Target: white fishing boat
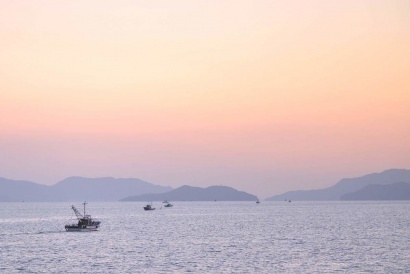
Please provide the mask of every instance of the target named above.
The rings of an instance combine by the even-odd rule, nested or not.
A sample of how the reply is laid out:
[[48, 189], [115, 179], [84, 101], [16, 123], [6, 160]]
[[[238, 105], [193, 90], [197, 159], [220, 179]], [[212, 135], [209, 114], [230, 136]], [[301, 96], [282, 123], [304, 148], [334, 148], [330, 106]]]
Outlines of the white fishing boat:
[[83, 203], [84, 207], [84, 212], [83, 216], [72, 204], [72, 208], [78, 220], [78, 222], [77, 223], [65, 225], [65, 227], [66, 231], [71, 232], [80, 232], [97, 231], [101, 222], [99, 221], [93, 220], [90, 215], [86, 215], [86, 213], [85, 208], [87, 203], [85, 202]]

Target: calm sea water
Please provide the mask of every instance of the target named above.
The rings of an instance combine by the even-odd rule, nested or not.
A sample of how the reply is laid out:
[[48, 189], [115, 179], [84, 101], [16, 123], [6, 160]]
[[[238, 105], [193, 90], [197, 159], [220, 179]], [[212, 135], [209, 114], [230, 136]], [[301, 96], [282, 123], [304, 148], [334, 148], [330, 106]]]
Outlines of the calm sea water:
[[[112, 203], [88, 203], [87, 211], [102, 222], [100, 232], [64, 232], [64, 225], [75, 220], [69, 203], [0, 203], [0, 273], [42, 273], [159, 273], [182, 272], [211, 273], [305, 273], [309, 272], [388, 273], [410, 273], [410, 202], [263, 202], [259, 205], [254, 202], [174, 202], [174, 207], [158, 209], [164, 204], [158, 202], [153, 204], [158, 210], [145, 212], [142, 208], [145, 203], [133, 202], [125, 203], [116, 202]], [[81, 203], [76, 203], [77, 208], [82, 209]]]

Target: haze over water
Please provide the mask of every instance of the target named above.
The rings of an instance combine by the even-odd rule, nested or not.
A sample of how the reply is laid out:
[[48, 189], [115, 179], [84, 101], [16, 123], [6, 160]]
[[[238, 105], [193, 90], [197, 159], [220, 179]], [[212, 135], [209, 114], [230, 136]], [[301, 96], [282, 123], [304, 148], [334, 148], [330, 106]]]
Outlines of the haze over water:
[[[372, 273], [404, 273], [410, 271], [410, 202], [263, 202], [259, 205], [253, 202], [175, 202], [173, 208], [167, 209], [156, 203], [157, 210], [149, 212], [142, 211], [143, 203], [132, 202], [126, 203], [89, 203], [87, 212], [102, 222], [100, 231], [79, 233], [64, 231], [64, 224], [75, 219], [69, 203], [2, 203], [0, 214], [0, 273], [37, 273], [42, 272], [65, 273], [138, 273], [155, 272], [159, 273], [182, 272], [209, 273], [277, 273], [318, 272], [325, 273], [338, 271], [349, 273], [367, 272]], [[75, 205], [81, 209], [81, 203]]]

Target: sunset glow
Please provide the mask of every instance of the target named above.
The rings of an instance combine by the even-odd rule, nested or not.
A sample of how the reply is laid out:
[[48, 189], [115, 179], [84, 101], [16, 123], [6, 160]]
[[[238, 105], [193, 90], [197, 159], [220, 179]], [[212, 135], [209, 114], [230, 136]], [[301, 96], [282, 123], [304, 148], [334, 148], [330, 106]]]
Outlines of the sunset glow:
[[227, 185], [265, 197], [289, 190], [319, 188], [333, 184], [343, 177], [354, 177], [391, 168], [410, 168], [410, 2], [404, 1], [133, 1], [3, 1], [0, 5], [0, 177], [31, 180], [42, 184], [53, 184], [71, 175], [88, 176], [136, 177], [153, 183], [177, 187], [185, 184], [198, 186]]

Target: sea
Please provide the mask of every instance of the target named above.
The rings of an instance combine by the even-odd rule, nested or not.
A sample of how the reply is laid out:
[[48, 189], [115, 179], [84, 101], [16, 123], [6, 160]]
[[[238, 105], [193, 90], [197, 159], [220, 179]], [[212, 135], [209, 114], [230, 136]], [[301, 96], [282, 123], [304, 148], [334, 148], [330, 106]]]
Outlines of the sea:
[[0, 203], [0, 273], [291, 273], [410, 273], [410, 202], [381, 202], [377, 201], [361, 202], [301, 202], [295, 201], [267, 202], [263, 201], [259, 204], [253, 202], [172, 202], [173, 208], [165, 208], [163, 202], [154, 202], [155, 211], [143, 211], [144, 202], [88, 202], [86, 211], [101, 222], [100, 230], [95, 232], [66, 232], [63, 225], [76, 222], [76, 218], [71, 208], [72, 204], [82, 211], [82, 202], [70, 203], [33, 203], [29, 202], [9, 203]]

